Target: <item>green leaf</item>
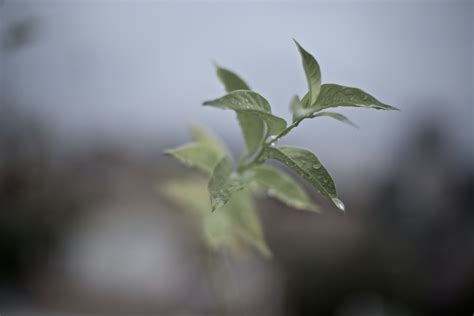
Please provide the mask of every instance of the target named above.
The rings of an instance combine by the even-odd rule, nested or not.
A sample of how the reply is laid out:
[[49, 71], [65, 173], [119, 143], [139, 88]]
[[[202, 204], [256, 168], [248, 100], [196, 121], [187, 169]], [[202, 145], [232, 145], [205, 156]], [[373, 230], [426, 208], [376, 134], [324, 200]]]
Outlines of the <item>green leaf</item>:
[[222, 157], [223, 155], [217, 152], [210, 146], [198, 143], [191, 143], [172, 149], [166, 150], [165, 153], [174, 157], [179, 161], [185, 165], [191, 167], [195, 167], [205, 172], [210, 173], [214, 168], [217, 163]]
[[239, 77], [238, 75], [231, 71], [225, 68], [216, 65], [216, 71], [217, 75], [222, 83], [223, 83], [227, 92], [229, 93], [236, 90], [251, 90], [251, 88], [246, 84], [244, 80]]
[[307, 150], [293, 147], [282, 147], [276, 148], [272, 147], [268, 147], [265, 152], [265, 156], [280, 161], [289, 167], [315, 187], [323, 195], [331, 199], [336, 206], [342, 210], [344, 210], [344, 204], [337, 198], [337, 194], [334, 182], [326, 169], [322, 165], [318, 158], [314, 154]]
[[285, 173], [269, 165], [261, 165], [254, 168], [255, 175], [254, 177], [255, 181], [267, 189], [269, 195], [278, 199], [289, 206], [299, 209], [317, 211], [317, 207], [310, 199], [302, 187], [291, 177]]
[[311, 106], [309, 102], [310, 102], [309, 99], [309, 95], [310, 97], [309, 90], [303, 97], [301, 100], [301, 102], [303, 106], [303, 108], [307, 108]]
[[286, 121], [279, 117], [272, 115], [270, 106], [267, 100], [256, 92], [245, 90], [236, 90], [220, 98], [213, 100], [204, 102], [203, 104], [220, 108], [236, 110], [239, 113], [243, 112], [252, 114], [254, 116], [260, 118], [266, 122], [268, 129], [268, 135], [276, 135], [286, 128]]
[[267, 124], [268, 128], [268, 135], [276, 135], [286, 128], [286, 121], [279, 117], [272, 115], [270, 105], [266, 99], [256, 92], [247, 90], [236, 90], [218, 99], [204, 102], [203, 104], [221, 108], [234, 110], [238, 113], [249, 113], [264, 120]]
[[250, 174], [244, 176], [233, 171], [233, 167], [231, 159], [225, 155], [217, 164], [212, 172], [208, 185], [208, 188], [212, 211], [225, 205], [234, 192], [238, 191], [244, 188], [245, 184], [249, 182], [250, 178]]
[[267, 134], [267, 124], [259, 116], [255, 116], [254, 113], [242, 112], [238, 112], [237, 117], [243, 134], [246, 147], [246, 152], [244, 156], [244, 160], [250, 157], [256, 153], [261, 147], [265, 141]]
[[[261, 118], [250, 113], [238, 112], [237, 117], [244, 137], [246, 148], [246, 152], [244, 156], [244, 159], [251, 156], [256, 153], [265, 140], [267, 133], [266, 123]], [[216, 71], [219, 78], [224, 85], [227, 92], [231, 92], [237, 90], [251, 90], [251, 88], [235, 73], [229, 70], [216, 65]]]
[[321, 74], [320, 67], [318, 63], [314, 57], [304, 49], [301, 46], [296, 40], [294, 40], [295, 44], [296, 44], [302, 59], [303, 66], [305, 73], [308, 85], [308, 99], [309, 97], [308, 103], [303, 104], [306, 107], [311, 107], [316, 101], [320, 92], [321, 84]]
[[348, 87], [335, 84], [325, 84], [321, 86], [321, 91], [318, 99], [314, 107], [315, 111], [319, 111], [326, 108], [336, 107], [340, 106], [361, 107], [385, 110], [399, 110], [392, 106], [382, 103], [367, 93], [357, 88]]
[[246, 190], [236, 192], [225, 206], [218, 212], [208, 212], [211, 207], [209, 200], [206, 181], [201, 178], [188, 178], [186, 179], [175, 179], [166, 181], [159, 189], [163, 193], [180, 207], [190, 212], [193, 217], [202, 238], [207, 247], [212, 250], [229, 249], [232, 253], [237, 254], [246, 250], [248, 246], [253, 246], [265, 256], [271, 256], [271, 253], [265, 241], [260, 221], [257, 215], [251, 194]]
[[345, 116], [339, 113], [331, 112], [321, 112], [316, 114], [315, 113], [312, 117], [312, 118], [319, 117], [329, 117], [335, 119], [339, 121], [350, 125], [357, 128], [358, 126], [350, 120]]

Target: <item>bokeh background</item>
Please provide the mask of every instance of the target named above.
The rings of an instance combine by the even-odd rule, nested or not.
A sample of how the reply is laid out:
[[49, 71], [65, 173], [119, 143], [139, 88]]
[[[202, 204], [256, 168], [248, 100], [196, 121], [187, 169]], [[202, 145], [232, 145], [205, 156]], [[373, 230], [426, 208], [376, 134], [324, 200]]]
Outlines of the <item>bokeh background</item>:
[[[215, 1], [25, 1], [0, 1], [0, 315], [222, 315], [222, 300], [228, 315], [471, 315], [474, 311], [474, 241], [473, 20], [473, 1], [283, 1], [247, 2]], [[202, 101], [225, 94], [214, 73], [213, 61], [238, 72], [253, 88], [269, 99], [275, 113], [289, 119], [288, 104], [293, 94], [303, 95], [306, 85], [301, 63], [291, 38], [296, 38], [321, 64], [323, 81], [359, 87], [402, 110], [398, 113], [358, 109], [340, 110], [358, 124], [360, 130], [325, 119], [304, 122], [282, 142], [314, 150], [333, 176], [347, 208], [345, 216], [316, 194], [311, 194], [322, 207], [322, 215], [295, 211], [271, 199], [259, 198], [258, 205], [266, 236], [275, 258], [267, 261], [256, 253], [239, 258], [219, 257], [211, 267], [218, 282], [209, 282], [206, 257], [188, 217], [157, 189], [166, 180], [192, 173], [161, 153], [165, 148], [189, 142], [188, 123], [198, 123], [213, 129], [226, 141], [237, 158], [243, 146], [237, 122], [231, 112], [201, 107]], [[210, 283], [219, 286], [212, 292]]]

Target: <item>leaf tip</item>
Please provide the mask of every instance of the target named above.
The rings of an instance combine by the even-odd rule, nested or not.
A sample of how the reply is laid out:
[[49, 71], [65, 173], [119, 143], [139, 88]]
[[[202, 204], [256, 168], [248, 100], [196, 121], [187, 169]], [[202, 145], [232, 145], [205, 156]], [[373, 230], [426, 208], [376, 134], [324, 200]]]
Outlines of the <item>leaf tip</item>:
[[211, 64], [217, 69], [215, 70], [219, 70], [221, 68], [220, 66], [215, 59], [210, 59]]
[[311, 56], [312, 57], [301, 45], [297, 40], [293, 38], [293, 40], [296, 45], [301, 56], [303, 56], [307, 54]]
[[312, 202], [308, 208], [308, 212], [309, 211], [316, 213], [321, 214], [321, 210], [320, 209], [316, 204], [313, 203]]
[[173, 155], [173, 149], [165, 149], [162, 153], [163, 155], [167, 155], [168, 156]]
[[314, 213], [320, 214], [322, 213], [319, 207], [316, 205], [312, 203], [311, 204], [307, 204], [303, 206], [299, 207], [293, 206], [297, 209], [304, 211], [306, 211]]
[[361, 128], [358, 126], [358, 125], [351, 121], [349, 121], [348, 124], [354, 128], [359, 129]]
[[379, 104], [383, 105], [377, 109], [387, 110], [396, 111], [400, 112], [401, 110], [398, 108], [387, 104], [381, 103]]
[[261, 242], [256, 245], [257, 250], [258, 249], [265, 259], [273, 259], [274, 257], [273, 253], [272, 252], [269, 247], [264, 243], [266, 242]]
[[201, 129], [203, 128], [197, 123], [194, 121], [192, 121], [188, 123], [188, 127], [192, 133], [193, 132]]

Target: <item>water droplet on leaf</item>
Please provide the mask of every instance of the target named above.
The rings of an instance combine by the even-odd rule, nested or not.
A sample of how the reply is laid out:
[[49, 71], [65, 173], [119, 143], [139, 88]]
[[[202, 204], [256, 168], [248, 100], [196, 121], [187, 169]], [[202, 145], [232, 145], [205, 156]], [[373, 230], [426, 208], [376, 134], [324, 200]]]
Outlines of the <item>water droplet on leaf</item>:
[[333, 203], [337, 206], [340, 210], [345, 211], [345, 207], [343, 203], [340, 199], [336, 198], [332, 198]]

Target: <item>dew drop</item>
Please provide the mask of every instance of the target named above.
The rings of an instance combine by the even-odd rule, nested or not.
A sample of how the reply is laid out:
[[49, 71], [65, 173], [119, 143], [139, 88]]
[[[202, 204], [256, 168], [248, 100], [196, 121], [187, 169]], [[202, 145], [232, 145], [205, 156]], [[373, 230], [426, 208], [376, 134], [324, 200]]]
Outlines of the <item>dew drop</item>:
[[313, 167], [315, 169], [320, 169], [321, 168], [321, 164], [313, 164], [312, 168]]
[[332, 198], [333, 203], [341, 210], [344, 212], [345, 211], [345, 207], [343, 203], [340, 199], [336, 198]]

